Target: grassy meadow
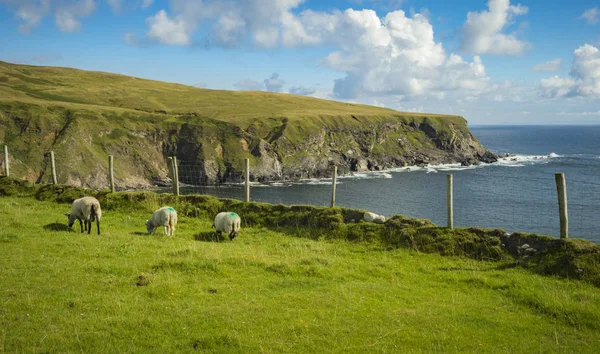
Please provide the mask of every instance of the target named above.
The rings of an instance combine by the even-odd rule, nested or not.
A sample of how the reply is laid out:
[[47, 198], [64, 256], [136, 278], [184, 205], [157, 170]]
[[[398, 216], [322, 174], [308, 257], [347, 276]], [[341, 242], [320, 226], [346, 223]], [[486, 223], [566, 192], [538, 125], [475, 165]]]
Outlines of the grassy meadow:
[[326, 239], [310, 239], [271, 229], [245, 227], [234, 241], [218, 240], [211, 231], [211, 220], [206, 217], [180, 217], [175, 236], [146, 235], [144, 224], [154, 206], [129, 210], [103, 210], [102, 236], [81, 234], [76, 224], [73, 231], [67, 228], [64, 214], [70, 211], [70, 204], [36, 200], [32, 197], [0, 196], [0, 353], [37, 352], [225, 352], [303, 353], [336, 352], [560, 352], [595, 353], [600, 346], [600, 289], [585, 282], [537, 275], [520, 268], [507, 268], [504, 263], [420, 253], [406, 249], [385, 249], [374, 243]]

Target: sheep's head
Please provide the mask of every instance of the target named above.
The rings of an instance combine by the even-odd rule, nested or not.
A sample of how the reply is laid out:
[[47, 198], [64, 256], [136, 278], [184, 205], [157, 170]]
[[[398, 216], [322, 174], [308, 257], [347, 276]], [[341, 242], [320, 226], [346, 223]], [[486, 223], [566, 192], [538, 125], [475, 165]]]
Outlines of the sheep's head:
[[156, 228], [156, 226], [150, 221], [152, 220], [146, 220], [146, 226], [148, 233], [153, 234]]
[[76, 217], [70, 214], [63, 214], [68, 217], [68, 226], [71, 227], [72, 227], [76, 219]]

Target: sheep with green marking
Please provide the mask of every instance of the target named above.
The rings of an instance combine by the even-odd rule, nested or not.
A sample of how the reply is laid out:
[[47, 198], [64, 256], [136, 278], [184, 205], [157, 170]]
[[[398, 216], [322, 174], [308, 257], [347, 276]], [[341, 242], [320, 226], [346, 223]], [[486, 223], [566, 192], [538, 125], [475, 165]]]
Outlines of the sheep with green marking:
[[162, 225], [163, 226], [164, 234], [168, 236], [173, 236], [177, 222], [177, 213], [175, 209], [169, 206], [165, 206], [155, 211], [150, 219], [146, 221], [146, 225], [148, 233], [154, 234], [156, 228]]
[[241, 220], [238, 214], [234, 212], [219, 212], [216, 216], [212, 227], [216, 229], [217, 234], [220, 236], [222, 232], [228, 234], [230, 240], [233, 240], [238, 234], [240, 230]]

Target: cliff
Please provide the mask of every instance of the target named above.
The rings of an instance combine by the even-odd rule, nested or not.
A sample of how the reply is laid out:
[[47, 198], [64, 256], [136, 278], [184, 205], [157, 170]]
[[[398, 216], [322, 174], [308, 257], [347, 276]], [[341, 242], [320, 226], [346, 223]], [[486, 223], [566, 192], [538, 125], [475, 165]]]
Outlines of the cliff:
[[[404, 113], [388, 109], [282, 94], [209, 90], [118, 75], [64, 68], [25, 66], [0, 62], [0, 142], [9, 146], [12, 175], [36, 182], [47, 182], [49, 178], [49, 160], [44, 156], [51, 150], [55, 152], [59, 182], [98, 188], [107, 186], [107, 155], [114, 155], [117, 185], [122, 188], [138, 188], [150, 186], [168, 176], [166, 158], [175, 154], [182, 163], [196, 165], [195, 173], [203, 173], [203, 184], [242, 180], [243, 159], [250, 158], [252, 180], [264, 181], [330, 176], [332, 165], [337, 165], [340, 173], [386, 169], [408, 165], [460, 162], [464, 164], [495, 161], [495, 156], [487, 151], [470, 133], [463, 117], [447, 115]], [[180, 179], [186, 179], [186, 170], [181, 170]]]

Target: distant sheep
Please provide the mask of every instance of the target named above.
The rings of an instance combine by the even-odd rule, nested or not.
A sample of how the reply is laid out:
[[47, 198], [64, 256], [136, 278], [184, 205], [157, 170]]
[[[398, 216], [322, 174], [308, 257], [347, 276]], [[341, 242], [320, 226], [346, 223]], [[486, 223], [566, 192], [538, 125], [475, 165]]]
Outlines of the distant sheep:
[[230, 240], [233, 240], [238, 234], [240, 230], [241, 220], [238, 214], [231, 212], [222, 212], [217, 214], [214, 220], [213, 226], [216, 230], [217, 234], [221, 235], [221, 232], [228, 234]]
[[177, 222], [177, 213], [175, 209], [169, 206], [165, 206], [155, 211], [150, 219], [146, 221], [146, 225], [148, 233], [154, 234], [156, 228], [162, 225], [163, 226], [164, 234], [168, 236], [173, 236]]
[[383, 224], [385, 221], [385, 216], [376, 214], [371, 212], [365, 212], [362, 219], [368, 222], [372, 222], [380, 224]]
[[[94, 220], [97, 224], [97, 232], [100, 236], [100, 222], [102, 213], [99, 201], [93, 197], [84, 197], [76, 200], [72, 204], [72, 209], [70, 214], [65, 214], [68, 218], [68, 226], [72, 227], [76, 219], [79, 220], [82, 234], [86, 229], [90, 235], [91, 231], [91, 225]], [[85, 221], [85, 229], [82, 222]]]

